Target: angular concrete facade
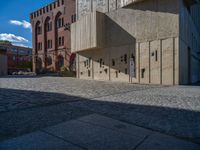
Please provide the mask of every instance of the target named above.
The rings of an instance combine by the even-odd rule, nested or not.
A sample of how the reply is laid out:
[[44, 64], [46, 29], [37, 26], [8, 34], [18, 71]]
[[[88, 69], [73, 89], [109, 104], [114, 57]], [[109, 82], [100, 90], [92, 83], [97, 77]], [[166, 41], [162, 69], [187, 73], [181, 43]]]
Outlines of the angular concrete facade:
[[200, 80], [200, 28], [199, 24], [200, 12], [200, 5], [197, 0], [132, 0], [123, 1], [119, 0], [87, 1], [81, 0], [77, 0], [76, 7], [78, 22], [71, 24], [71, 37], [72, 45], [71, 50], [77, 54], [77, 77], [83, 79], [106, 80], [127, 82], [132, 83], [172, 85], [196, 83]]

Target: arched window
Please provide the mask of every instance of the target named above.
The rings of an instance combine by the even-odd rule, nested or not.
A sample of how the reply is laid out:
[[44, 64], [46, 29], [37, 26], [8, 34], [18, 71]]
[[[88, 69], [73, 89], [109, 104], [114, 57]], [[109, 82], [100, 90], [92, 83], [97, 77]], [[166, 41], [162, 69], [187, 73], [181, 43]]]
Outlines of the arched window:
[[36, 35], [38, 35], [42, 34], [42, 27], [40, 21], [39, 21], [36, 23], [35, 30]]
[[55, 19], [56, 27], [56, 28], [60, 28], [64, 26], [64, 19], [61, 12], [58, 12]]
[[52, 22], [50, 18], [51, 17], [47, 17], [45, 21], [45, 31], [47, 32], [52, 31]]
[[51, 65], [52, 65], [52, 58], [50, 56], [47, 58], [47, 62], [48, 66]]
[[58, 58], [58, 67], [60, 68], [64, 66], [64, 57], [61, 55], [59, 55]]

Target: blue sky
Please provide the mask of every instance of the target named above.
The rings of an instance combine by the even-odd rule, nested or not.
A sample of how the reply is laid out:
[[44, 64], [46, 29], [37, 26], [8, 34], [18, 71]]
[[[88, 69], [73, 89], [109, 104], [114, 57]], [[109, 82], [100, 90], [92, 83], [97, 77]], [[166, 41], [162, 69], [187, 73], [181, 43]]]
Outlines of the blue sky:
[[29, 15], [32, 12], [54, 1], [55, 0], [0, 0], [0, 7], [1, 5], [0, 12], [0, 40], [9, 40], [14, 43], [12, 44], [18, 45], [22, 45], [30, 47], [32, 47], [32, 36]]

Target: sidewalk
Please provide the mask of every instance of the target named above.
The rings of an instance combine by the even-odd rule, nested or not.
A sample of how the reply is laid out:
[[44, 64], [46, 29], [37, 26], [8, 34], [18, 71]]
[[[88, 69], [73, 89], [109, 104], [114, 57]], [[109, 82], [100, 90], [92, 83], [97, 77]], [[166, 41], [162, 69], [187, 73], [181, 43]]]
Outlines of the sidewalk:
[[92, 150], [200, 150], [200, 145], [195, 144], [187, 141], [155, 132], [142, 128], [135, 126], [116, 120], [106, 117], [95, 114], [92, 114], [78, 119], [65, 122], [52, 127], [49, 127], [39, 131], [22, 136], [1, 142], [0, 145], [0, 150], [81, 150], [85, 149]]

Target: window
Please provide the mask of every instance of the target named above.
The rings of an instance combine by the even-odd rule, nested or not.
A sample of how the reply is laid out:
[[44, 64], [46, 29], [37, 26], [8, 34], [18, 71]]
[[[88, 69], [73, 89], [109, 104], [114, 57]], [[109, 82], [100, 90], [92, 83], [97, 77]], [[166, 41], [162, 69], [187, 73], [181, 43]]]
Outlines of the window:
[[64, 26], [64, 18], [58, 18], [57, 23], [57, 28], [60, 28]]
[[62, 38], [62, 46], [64, 46], [64, 35]]
[[59, 37], [58, 40], [58, 46], [61, 46], [61, 37]]
[[158, 61], [158, 53], [156, 49], [155, 54], [155, 61]]
[[102, 68], [102, 64], [103, 60], [101, 59], [100, 59], [100, 68]]
[[58, 46], [64, 46], [64, 35], [63, 37], [59, 37], [58, 40]]
[[48, 57], [47, 60], [48, 65], [52, 65], [52, 58], [50, 57]]
[[89, 68], [91, 63], [91, 58], [89, 58], [88, 61], [89, 65], [88, 63]]
[[48, 32], [52, 30], [52, 22], [50, 21], [48, 21], [46, 25], [46, 31]]
[[48, 40], [47, 43], [47, 49], [51, 49], [52, 47], [52, 40]]
[[126, 67], [125, 70], [125, 74], [128, 74], [128, 71]]
[[145, 73], [145, 69], [144, 67], [141, 71], [141, 78], [144, 78]]
[[41, 26], [38, 26], [36, 30], [36, 34], [38, 35], [42, 34], [42, 30]]
[[116, 73], [116, 78], [118, 78], [118, 71], [114, 72]]
[[115, 61], [116, 60], [112, 59], [112, 66], [115, 66]]
[[50, 10], [52, 10], [52, 4], [50, 4]]
[[62, 5], [64, 5], [64, 0], [60, 1], [62, 2]]
[[127, 63], [127, 54], [124, 55], [124, 61], [126, 65]]
[[71, 21], [73, 24], [76, 20], [76, 14], [73, 14], [71, 17]]
[[42, 50], [42, 43], [40, 42], [38, 43], [37, 44], [37, 50]]
[[57, 1], [57, 5], [59, 8], [60, 4], [60, 0]]
[[49, 10], [47, 5], [46, 8], [47, 13]]
[[56, 7], [56, 2], [53, 3], [54, 7], [55, 9]]
[[88, 77], [92, 76], [91, 75], [91, 73], [89, 69], [88, 71]]
[[45, 8], [43, 8], [43, 13], [45, 13]]
[[123, 62], [123, 56], [121, 56], [121, 62]]

